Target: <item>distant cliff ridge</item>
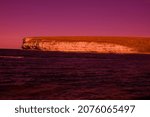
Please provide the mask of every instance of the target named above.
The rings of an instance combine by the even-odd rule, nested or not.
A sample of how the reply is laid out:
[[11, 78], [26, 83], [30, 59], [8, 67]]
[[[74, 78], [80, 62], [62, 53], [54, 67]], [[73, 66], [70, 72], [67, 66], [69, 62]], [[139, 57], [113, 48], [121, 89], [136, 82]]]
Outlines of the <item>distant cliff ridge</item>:
[[76, 52], [95, 53], [149, 53], [150, 51], [150, 38], [139, 38], [115, 37], [31, 37], [29, 38], [24, 38], [22, 48], [25, 49], [36, 50], [49, 51], [53, 51], [70, 52]]

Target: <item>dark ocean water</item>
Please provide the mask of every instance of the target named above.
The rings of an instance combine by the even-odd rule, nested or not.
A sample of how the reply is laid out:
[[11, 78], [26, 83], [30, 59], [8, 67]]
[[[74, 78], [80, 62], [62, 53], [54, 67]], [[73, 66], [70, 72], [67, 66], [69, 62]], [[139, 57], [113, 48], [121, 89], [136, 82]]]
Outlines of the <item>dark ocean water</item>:
[[124, 54], [94, 54], [72, 53], [50, 52], [33, 51], [19, 50], [7, 50], [1, 49], [0, 52], [0, 99], [150, 99], [150, 55], [142, 55], [138, 54], [132, 55]]

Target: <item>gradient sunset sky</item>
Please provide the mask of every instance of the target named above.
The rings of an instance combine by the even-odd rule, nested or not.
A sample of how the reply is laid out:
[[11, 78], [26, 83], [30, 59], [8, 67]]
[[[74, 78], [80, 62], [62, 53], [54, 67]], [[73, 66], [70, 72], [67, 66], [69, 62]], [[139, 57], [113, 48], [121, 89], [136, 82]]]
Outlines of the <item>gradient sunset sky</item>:
[[21, 48], [22, 38], [26, 37], [37, 36], [135, 36], [150, 37], [150, 0], [1, 0], [0, 3], [0, 48]]

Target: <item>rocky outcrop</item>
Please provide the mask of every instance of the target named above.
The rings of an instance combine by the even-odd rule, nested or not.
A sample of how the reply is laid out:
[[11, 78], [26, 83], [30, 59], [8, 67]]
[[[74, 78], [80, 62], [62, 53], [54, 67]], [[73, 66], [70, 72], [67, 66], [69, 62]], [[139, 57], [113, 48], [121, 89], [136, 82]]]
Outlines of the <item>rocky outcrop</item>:
[[90, 52], [99, 53], [138, 53], [136, 49], [122, 45], [117, 44], [113, 43], [105, 42], [100, 42], [80, 40], [77, 41], [61, 40], [53, 38], [52, 39], [34, 38], [25, 38], [23, 42], [22, 48], [25, 49], [37, 50], [48, 51], [53, 51], [70, 52], [79, 52], [92, 53]]

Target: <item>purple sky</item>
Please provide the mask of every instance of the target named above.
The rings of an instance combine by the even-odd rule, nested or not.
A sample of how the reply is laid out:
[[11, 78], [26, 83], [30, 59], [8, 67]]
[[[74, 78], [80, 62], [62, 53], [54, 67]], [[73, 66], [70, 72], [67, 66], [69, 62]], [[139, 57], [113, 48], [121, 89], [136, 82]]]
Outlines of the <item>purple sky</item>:
[[0, 48], [21, 48], [22, 38], [30, 36], [73, 36], [71, 35], [78, 36], [87, 36], [85, 35], [92, 36], [139, 36], [150, 37], [150, 0], [1, 0], [0, 3]]

